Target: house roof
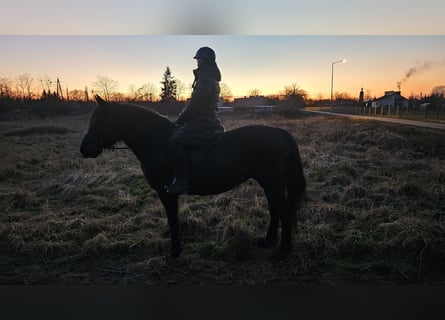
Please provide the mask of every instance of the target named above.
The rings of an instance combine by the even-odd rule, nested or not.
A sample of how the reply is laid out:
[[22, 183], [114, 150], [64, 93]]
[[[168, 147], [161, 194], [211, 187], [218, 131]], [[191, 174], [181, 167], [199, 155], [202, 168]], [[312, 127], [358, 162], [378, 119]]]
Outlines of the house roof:
[[380, 97], [375, 99], [375, 101], [378, 101], [383, 100], [389, 98], [393, 98], [399, 100], [404, 100], [408, 101], [408, 99], [404, 97], [400, 94], [400, 91], [386, 91], [384, 96]]

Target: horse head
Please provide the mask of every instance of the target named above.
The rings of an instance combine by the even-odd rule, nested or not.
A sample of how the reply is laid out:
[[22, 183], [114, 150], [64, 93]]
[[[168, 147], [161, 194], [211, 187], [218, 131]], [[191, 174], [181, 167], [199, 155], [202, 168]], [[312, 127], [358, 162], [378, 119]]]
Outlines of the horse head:
[[93, 113], [91, 117], [88, 131], [83, 140], [80, 149], [81, 154], [86, 158], [94, 158], [101, 154], [104, 149], [111, 148], [118, 140], [115, 134], [114, 135], [112, 116], [112, 109], [110, 105], [99, 96], [97, 94], [95, 98], [98, 105]]

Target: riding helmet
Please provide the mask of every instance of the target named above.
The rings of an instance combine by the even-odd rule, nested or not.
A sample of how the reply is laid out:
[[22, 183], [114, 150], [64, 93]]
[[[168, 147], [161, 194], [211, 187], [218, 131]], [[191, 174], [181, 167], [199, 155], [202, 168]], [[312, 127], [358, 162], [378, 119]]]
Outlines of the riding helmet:
[[205, 61], [215, 61], [216, 59], [216, 55], [213, 49], [212, 49], [208, 47], [200, 47], [193, 58], [196, 59], [201, 59]]

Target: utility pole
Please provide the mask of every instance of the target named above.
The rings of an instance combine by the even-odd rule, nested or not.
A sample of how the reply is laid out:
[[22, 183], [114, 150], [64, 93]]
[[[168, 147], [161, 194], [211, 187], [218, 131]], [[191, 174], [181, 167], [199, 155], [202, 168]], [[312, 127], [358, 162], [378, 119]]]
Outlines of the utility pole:
[[63, 101], [63, 94], [59, 78], [57, 78], [56, 94], [58, 98], [59, 96]]

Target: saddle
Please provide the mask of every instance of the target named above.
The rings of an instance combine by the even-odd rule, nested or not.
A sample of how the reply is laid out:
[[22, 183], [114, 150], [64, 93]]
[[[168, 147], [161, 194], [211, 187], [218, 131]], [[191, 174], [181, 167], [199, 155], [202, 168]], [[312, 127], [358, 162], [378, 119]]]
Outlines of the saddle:
[[197, 147], [199, 146], [187, 146], [186, 148], [186, 152], [189, 164], [191, 168], [197, 167], [203, 160], [205, 156], [209, 151], [215, 147], [222, 141], [223, 136], [222, 134], [220, 135], [215, 137], [211, 143], [207, 144], [208, 145]]
[[[185, 148], [190, 167], [195, 167], [199, 165], [204, 158], [205, 154], [214, 147], [222, 141], [223, 137], [223, 129], [219, 130], [208, 131], [205, 127], [203, 129], [197, 126], [188, 126], [187, 124], [183, 126], [175, 129], [170, 138], [171, 140], [173, 136], [175, 140], [180, 142]], [[216, 133], [221, 130], [221, 133]]]

